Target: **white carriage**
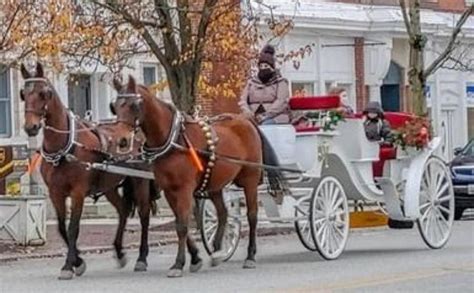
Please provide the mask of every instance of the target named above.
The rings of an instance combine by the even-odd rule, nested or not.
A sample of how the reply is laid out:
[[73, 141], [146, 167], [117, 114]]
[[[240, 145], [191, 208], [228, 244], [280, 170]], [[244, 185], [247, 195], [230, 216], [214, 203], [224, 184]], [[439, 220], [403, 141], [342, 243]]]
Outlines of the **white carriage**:
[[[316, 128], [305, 129], [298, 133], [292, 125], [270, 125], [261, 127], [275, 149], [282, 165], [295, 167], [302, 171], [302, 175], [288, 178], [291, 188], [292, 196], [285, 196], [281, 204], [276, 204], [275, 200], [266, 192], [265, 186], [261, 187], [259, 196], [266, 214], [265, 220], [277, 222], [294, 222], [297, 233], [302, 243], [307, 249], [318, 252], [326, 260], [336, 259], [344, 250], [349, 232], [349, 209], [348, 200], [366, 200], [382, 203], [390, 219], [416, 222], [423, 240], [429, 247], [434, 249], [443, 247], [449, 239], [454, 218], [454, 192], [449, 172], [444, 161], [436, 155], [441, 147], [441, 140], [438, 136], [431, 140], [428, 147], [422, 150], [409, 149], [405, 150], [393, 148], [381, 149], [378, 143], [367, 140], [362, 119], [354, 118], [339, 123], [334, 131], [326, 131]], [[245, 219], [245, 213], [241, 211], [243, 193], [236, 188], [230, 187], [225, 191], [225, 200], [229, 210], [229, 216], [223, 244], [226, 254], [226, 261], [233, 255], [240, 239], [241, 221]], [[212, 253], [212, 245], [217, 227], [217, 218], [211, 200], [204, 200], [201, 207], [201, 235], [207, 252]], [[335, 102], [329, 98], [314, 98], [318, 106], [314, 109], [321, 110], [333, 107], [340, 102]], [[407, 118], [406, 114], [391, 113], [385, 117], [392, 125], [404, 123]]]

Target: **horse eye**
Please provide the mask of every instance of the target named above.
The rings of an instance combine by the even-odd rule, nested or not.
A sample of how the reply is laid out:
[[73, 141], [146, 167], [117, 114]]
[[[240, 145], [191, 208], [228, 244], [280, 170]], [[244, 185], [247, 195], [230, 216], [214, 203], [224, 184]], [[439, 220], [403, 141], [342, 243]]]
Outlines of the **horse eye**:
[[141, 100], [138, 100], [134, 101], [131, 105], [131, 109], [135, 114], [139, 113], [141, 109], [142, 102]]
[[109, 105], [111, 113], [114, 115], [116, 115], [115, 106], [113, 102], [112, 101]]

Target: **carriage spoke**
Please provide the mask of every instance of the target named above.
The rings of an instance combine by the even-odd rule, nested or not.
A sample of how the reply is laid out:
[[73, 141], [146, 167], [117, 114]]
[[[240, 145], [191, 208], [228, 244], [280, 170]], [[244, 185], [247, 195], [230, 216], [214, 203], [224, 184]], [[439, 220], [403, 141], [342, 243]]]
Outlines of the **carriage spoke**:
[[336, 212], [338, 207], [344, 202], [344, 198], [340, 197], [337, 201], [335, 205], [332, 206], [332, 211]]
[[[449, 219], [449, 209], [447, 214], [448, 218], [445, 217], [441, 211], [442, 210], [436, 209], [436, 213], [438, 217], [437, 216], [438, 222], [440, 222], [445, 228], [449, 229], [449, 224], [447, 222]], [[439, 206], [440, 208], [443, 206]]]
[[446, 194], [448, 195], [445, 195], [439, 198], [438, 199], [439, 202], [443, 202], [450, 201], [451, 197], [452, 198], [451, 194]]
[[447, 214], [449, 217], [449, 215], [451, 211], [447, 208], [441, 205], [438, 206], [438, 207], [440, 211], [439, 211], [441, 214], [441, 210], [442, 211]]
[[214, 223], [212, 224], [205, 229], [205, 233], [208, 234], [212, 230], [216, 229], [217, 230], [218, 223]]
[[443, 194], [444, 196], [445, 191], [450, 187], [448, 182], [446, 182], [442, 187], [441, 189], [437, 189], [436, 198], [437, 199], [439, 199]]
[[421, 205], [420, 206], [420, 213], [424, 213], [423, 212], [424, 209], [429, 207], [431, 203], [429, 202], [427, 202]]

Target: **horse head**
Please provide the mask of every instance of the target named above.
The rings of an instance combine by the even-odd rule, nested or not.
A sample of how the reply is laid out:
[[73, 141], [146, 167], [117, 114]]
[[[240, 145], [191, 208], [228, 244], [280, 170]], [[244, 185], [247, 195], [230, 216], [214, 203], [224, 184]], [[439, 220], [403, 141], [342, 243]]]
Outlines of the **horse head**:
[[45, 119], [48, 114], [48, 107], [53, 96], [53, 90], [49, 81], [45, 76], [42, 64], [41, 63], [37, 63], [35, 75], [30, 73], [22, 63], [21, 68], [21, 73], [25, 83], [24, 88], [20, 90], [20, 99], [25, 102], [25, 116], [24, 129], [28, 136], [36, 136], [41, 128], [43, 119]]
[[114, 87], [118, 94], [116, 100], [110, 103], [110, 109], [113, 114], [117, 116], [117, 125], [115, 128], [117, 140], [115, 144], [117, 147], [117, 151], [121, 153], [129, 152], [133, 143], [136, 134], [143, 121], [144, 114], [143, 97], [141, 93], [139, 93], [139, 86], [137, 86], [135, 79], [130, 75], [127, 85], [123, 86], [119, 80], [114, 79], [113, 83]]

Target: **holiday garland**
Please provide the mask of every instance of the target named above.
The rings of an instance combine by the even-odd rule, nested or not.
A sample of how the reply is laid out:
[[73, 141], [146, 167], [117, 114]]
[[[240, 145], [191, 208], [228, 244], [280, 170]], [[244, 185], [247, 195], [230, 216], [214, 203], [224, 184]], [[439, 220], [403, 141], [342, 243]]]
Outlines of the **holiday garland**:
[[394, 131], [393, 130], [395, 141], [394, 139], [394, 144], [399, 145], [404, 151], [408, 147], [412, 147], [418, 150], [423, 149], [427, 147], [430, 141], [433, 136], [433, 130], [431, 124], [429, 120], [423, 117], [413, 117], [406, 122], [404, 126]]
[[322, 124], [321, 126], [323, 131], [334, 131], [339, 122], [343, 121], [344, 123], [345, 119], [343, 111], [337, 110], [329, 110], [331, 111], [321, 112], [309, 112], [304, 115], [304, 116], [310, 120], [322, 120]]

